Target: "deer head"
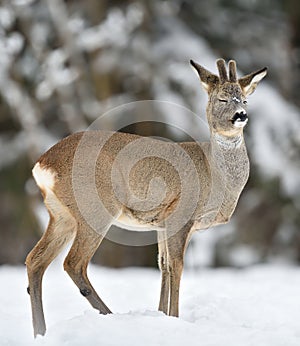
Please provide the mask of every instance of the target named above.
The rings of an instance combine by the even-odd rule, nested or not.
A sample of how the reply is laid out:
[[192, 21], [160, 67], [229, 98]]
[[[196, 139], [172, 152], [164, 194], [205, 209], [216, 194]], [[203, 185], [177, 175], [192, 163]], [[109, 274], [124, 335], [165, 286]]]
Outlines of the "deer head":
[[190, 63], [195, 68], [199, 75], [201, 82], [209, 97], [207, 108], [207, 119], [212, 133], [217, 133], [228, 137], [239, 135], [248, 121], [247, 109], [247, 97], [254, 92], [259, 82], [264, 78], [267, 73], [267, 67], [247, 75], [239, 79], [237, 77], [236, 64], [233, 60], [229, 61], [229, 75], [227, 73], [224, 59], [218, 59], [217, 64], [219, 76], [212, 73], [200, 65], [191, 60]]

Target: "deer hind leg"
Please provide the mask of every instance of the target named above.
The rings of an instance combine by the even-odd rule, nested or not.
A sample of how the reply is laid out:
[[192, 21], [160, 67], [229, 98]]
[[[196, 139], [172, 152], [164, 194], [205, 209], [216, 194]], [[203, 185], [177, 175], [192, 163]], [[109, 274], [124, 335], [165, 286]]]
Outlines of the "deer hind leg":
[[[102, 314], [106, 314], [111, 313], [110, 309], [105, 304], [98, 295], [88, 279], [87, 272], [87, 267], [90, 260], [99, 246], [105, 235], [106, 234], [99, 234], [84, 223], [78, 225], [78, 230], [72, 246], [64, 262], [64, 268], [79, 289], [81, 294], [88, 300], [90, 304]], [[110, 229], [108, 225], [107, 230]]]
[[38, 334], [44, 335], [46, 330], [42, 301], [42, 279], [45, 271], [49, 265], [57, 256], [65, 246], [74, 236], [76, 228], [76, 224], [73, 218], [54, 196], [45, 198], [45, 202], [50, 200], [51, 207], [47, 206], [50, 213], [50, 219], [48, 227], [46, 231], [40, 240], [28, 255], [26, 259], [26, 263], [29, 283], [28, 292], [30, 294], [32, 313], [32, 317], [34, 332], [34, 337]]
[[158, 251], [159, 253], [158, 264], [161, 271], [161, 287], [160, 296], [159, 307], [158, 309], [168, 315], [169, 303], [170, 284], [169, 277], [168, 264], [167, 243], [165, 237], [165, 233], [160, 233], [163, 231], [159, 231], [158, 234]]

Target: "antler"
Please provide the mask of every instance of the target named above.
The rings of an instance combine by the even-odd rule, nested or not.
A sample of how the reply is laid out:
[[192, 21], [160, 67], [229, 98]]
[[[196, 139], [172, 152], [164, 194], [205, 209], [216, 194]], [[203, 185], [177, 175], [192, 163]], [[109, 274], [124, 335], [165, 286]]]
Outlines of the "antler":
[[[201, 81], [206, 91], [209, 91], [217, 85], [220, 84], [224, 84], [225, 82], [236, 83], [238, 82], [237, 73], [236, 63], [234, 60], [230, 60], [228, 66], [229, 73], [227, 73], [227, 69], [226, 64], [224, 59], [218, 59], [216, 62], [219, 73], [219, 76], [216, 75], [207, 70], [203, 67], [192, 60], [190, 60], [191, 65], [195, 68], [199, 75]], [[239, 80], [241, 87], [244, 82], [244, 77]]]
[[237, 82], [237, 78], [236, 63], [234, 60], [230, 60], [229, 63], [229, 78], [230, 82], [234, 82], [233, 83]]
[[220, 81], [221, 84], [226, 83], [224, 82], [228, 81], [228, 78], [225, 64], [225, 60], [223, 59], [218, 59], [217, 62], [217, 66], [219, 71]]

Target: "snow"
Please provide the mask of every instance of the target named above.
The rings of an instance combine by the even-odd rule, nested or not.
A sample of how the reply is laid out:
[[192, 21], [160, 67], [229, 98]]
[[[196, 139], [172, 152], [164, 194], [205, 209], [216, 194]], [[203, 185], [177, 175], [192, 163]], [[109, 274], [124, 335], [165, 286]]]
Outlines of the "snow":
[[128, 36], [137, 26], [141, 24], [143, 18], [143, 14], [141, 8], [136, 4], [134, 4], [130, 6], [129, 5], [125, 15], [123, 13], [120, 9], [115, 8], [110, 11], [106, 19], [99, 25], [85, 30], [79, 34], [78, 45], [83, 49], [88, 51], [90, 50], [94, 50], [97, 48], [101, 48], [105, 46], [110, 45], [118, 47], [125, 47], [127, 43]]
[[44, 280], [44, 308], [48, 329], [46, 335], [33, 341], [29, 298], [26, 292], [27, 280], [24, 267], [14, 267], [4, 266], [0, 268], [1, 292], [0, 312], [1, 316], [0, 333], [1, 345], [92, 345], [96, 344], [107, 345], [180, 345], [184, 344], [195, 345], [266, 345], [279, 346], [284, 345], [295, 346], [300, 344], [300, 303], [299, 299], [300, 269], [296, 267], [280, 266], [256, 266], [246, 270], [216, 269], [186, 270], [183, 276], [181, 292], [181, 318], [168, 317], [156, 311], [159, 295], [160, 278], [158, 270], [130, 268], [121, 270], [101, 268], [94, 265], [90, 266], [90, 277], [100, 295], [115, 314], [103, 316], [97, 313], [78, 292], [78, 290], [61, 268], [61, 258], [53, 264], [46, 273]]
[[5, 29], [9, 29], [13, 23], [15, 19], [15, 16], [12, 10], [8, 8], [4, 7], [0, 7], [0, 26], [4, 28]]

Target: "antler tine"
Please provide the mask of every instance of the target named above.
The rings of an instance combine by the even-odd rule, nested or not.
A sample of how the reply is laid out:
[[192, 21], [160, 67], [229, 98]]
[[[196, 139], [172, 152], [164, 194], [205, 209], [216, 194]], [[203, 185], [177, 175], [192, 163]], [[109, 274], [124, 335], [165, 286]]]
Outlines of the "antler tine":
[[230, 82], [234, 82], [233, 83], [237, 82], [237, 78], [236, 63], [234, 60], [230, 60], [229, 63], [229, 78]]
[[229, 80], [228, 79], [225, 63], [225, 60], [223, 59], [218, 59], [217, 61], [217, 65], [219, 72], [220, 80], [221, 84]]

